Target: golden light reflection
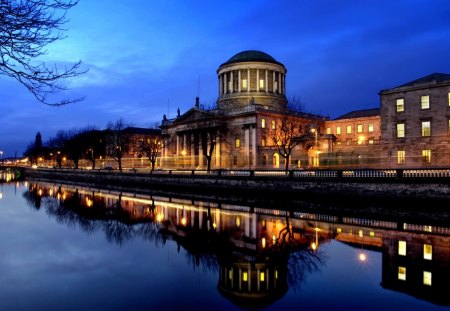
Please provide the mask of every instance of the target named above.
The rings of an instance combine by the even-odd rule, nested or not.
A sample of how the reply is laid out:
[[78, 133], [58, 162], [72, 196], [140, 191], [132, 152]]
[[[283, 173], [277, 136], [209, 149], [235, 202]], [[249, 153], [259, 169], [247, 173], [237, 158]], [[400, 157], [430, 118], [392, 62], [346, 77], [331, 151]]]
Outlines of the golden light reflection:
[[184, 217], [182, 218], [181, 219], [181, 225], [185, 226], [187, 222], [186, 218]]
[[0, 199], [4, 198], [3, 197], [3, 193], [1, 191], [0, 193]]
[[159, 213], [156, 218], [156, 219], [158, 222], [162, 222], [164, 219], [164, 214], [160, 213]]
[[38, 194], [40, 196], [42, 196], [43, 192], [42, 189], [39, 189]]
[[87, 196], [85, 200], [86, 202], [86, 206], [88, 207], [92, 207], [93, 203], [93, 201], [88, 197]]
[[240, 227], [241, 221], [240, 222], [240, 217], [236, 217], [236, 226], [239, 227]]
[[266, 246], [266, 239], [263, 237], [261, 241], [262, 243], [262, 248], [265, 248]]
[[367, 259], [367, 257], [365, 253], [361, 252], [358, 257], [360, 258], [358, 259], [362, 262], [365, 262]]
[[216, 223], [213, 223], [213, 228], [216, 229], [217, 225]]

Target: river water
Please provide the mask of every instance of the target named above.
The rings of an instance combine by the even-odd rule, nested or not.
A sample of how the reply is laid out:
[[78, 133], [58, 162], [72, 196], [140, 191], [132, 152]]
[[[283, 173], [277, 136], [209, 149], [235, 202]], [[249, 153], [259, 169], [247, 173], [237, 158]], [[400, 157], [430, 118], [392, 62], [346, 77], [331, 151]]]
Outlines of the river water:
[[286, 310], [450, 310], [450, 226], [446, 220], [423, 217], [404, 217], [402, 210], [394, 212], [360, 208], [360, 212], [350, 209], [327, 208], [325, 203], [291, 203], [272, 201], [268, 204], [252, 200], [236, 200], [200, 199], [187, 195], [148, 194], [28, 181], [1, 184], [0, 210], [0, 310], [238, 310], [247, 309]]

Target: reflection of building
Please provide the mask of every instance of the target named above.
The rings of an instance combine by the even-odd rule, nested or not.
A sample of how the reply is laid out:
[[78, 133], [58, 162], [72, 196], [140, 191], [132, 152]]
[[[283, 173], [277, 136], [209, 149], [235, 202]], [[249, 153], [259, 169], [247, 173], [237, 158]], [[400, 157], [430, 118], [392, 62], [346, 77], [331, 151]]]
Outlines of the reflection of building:
[[450, 279], [450, 237], [446, 236], [425, 235], [412, 233], [396, 232], [391, 232], [385, 235], [382, 248], [383, 256], [382, 287], [406, 293], [431, 302], [442, 305], [450, 306], [450, 284], [448, 280]]
[[[382, 252], [382, 287], [405, 293], [438, 304], [450, 306], [448, 294], [450, 286], [447, 281], [450, 276], [450, 229], [445, 221], [433, 220], [442, 226], [411, 224], [406, 215], [400, 223], [397, 215], [375, 214], [372, 219], [367, 211], [359, 213], [351, 212], [351, 216], [300, 212], [298, 206], [289, 206], [290, 211], [284, 210], [236, 205], [222, 202], [194, 201], [190, 198], [186, 199], [102, 190], [81, 187], [75, 188], [39, 184], [30, 186], [30, 194], [37, 209], [48, 204], [47, 211], [49, 215], [53, 214], [62, 222], [66, 216], [72, 226], [78, 218], [81, 228], [108, 228], [107, 237], [120, 244], [126, 239], [138, 237], [164, 240], [171, 239], [185, 249], [196, 265], [203, 264], [218, 272], [218, 289], [221, 294], [240, 306], [265, 306], [282, 297], [290, 286], [296, 286], [290, 280], [296, 277], [296, 270], [305, 272], [310, 264], [320, 270], [320, 248], [332, 239], [356, 247], [358, 255], [353, 260], [368, 261], [366, 249]], [[88, 226], [90, 221], [108, 222], [108, 226]], [[304, 275], [298, 273], [298, 286], [304, 279]], [[45, 197], [53, 197], [53, 201], [49, 199], [40, 200]], [[330, 213], [337, 212], [334, 207]], [[297, 259], [292, 263], [291, 258]]]

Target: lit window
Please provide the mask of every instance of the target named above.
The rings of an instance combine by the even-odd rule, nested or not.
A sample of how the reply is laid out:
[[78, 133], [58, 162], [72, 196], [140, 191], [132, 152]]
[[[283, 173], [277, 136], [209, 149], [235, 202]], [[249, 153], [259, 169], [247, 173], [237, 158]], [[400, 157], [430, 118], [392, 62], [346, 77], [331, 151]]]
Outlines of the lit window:
[[336, 134], [339, 135], [341, 134], [341, 127], [339, 126], [337, 127], [336, 128]]
[[351, 139], [350, 139], [346, 140], [347, 147], [348, 145], [349, 147], [352, 143]]
[[431, 134], [431, 122], [429, 121], [423, 121], [422, 124], [422, 135], [423, 137], [430, 136]]
[[361, 237], [363, 237], [363, 230], [359, 230], [358, 232], [358, 236]]
[[237, 138], [235, 140], [235, 146], [236, 148], [240, 148], [240, 140], [241, 139]]
[[406, 267], [403, 267], [399, 266], [398, 269], [398, 279], [401, 280], [406, 280]]
[[261, 241], [261, 245], [263, 249], [264, 248], [266, 247], [266, 239], [263, 237]]
[[248, 280], [248, 273], [247, 272], [243, 272], [243, 273], [242, 277], [244, 282], [247, 282]]
[[397, 153], [397, 164], [405, 164], [405, 159], [406, 153], [405, 155], [405, 150], [398, 150]]
[[362, 133], [363, 131], [363, 126], [360, 124], [358, 124], [357, 127], [357, 133]]
[[260, 281], [263, 282], [265, 281], [265, 273], [264, 272], [260, 272]]
[[229, 279], [232, 280], [233, 274], [232, 268], [230, 271], [229, 269]]
[[424, 95], [426, 96], [421, 96], [421, 109], [429, 109], [430, 107], [429, 95]]
[[432, 284], [432, 273], [427, 271], [424, 271], [423, 274], [423, 284], [426, 285], [431, 286]]
[[340, 145], [343, 143], [341, 141], [336, 141], [338, 142], [335, 144]]
[[369, 236], [371, 237], [375, 237], [375, 232], [374, 231], [370, 231]]
[[248, 86], [247, 83], [247, 79], [242, 79], [242, 88], [243, 90], [247, 90]]
[[264, 136], [261, 141], [261, 146], [264, 147], [266, 146], [266, 139]]
[[272, 120], [271, 123], [271, 127], [273, 130], [276, 129], [276, 124], [275, 120]]
[[350, 125], [346, 127], [346, 132], [347, 134], [351, 134], [352, 132], [352, 126]]
[[264, 79], [260, 79], [259, 82], [259, 87], [260, 89], [264, 89], [265, 85], [265, 80]]
[[373, 145], [374, 144], [374, 140], [373, 139], [369, 139], [368, 142], [369, 145]]
[[342, 232], [342, 228], [337, 228], [336, 231], [337, 233], [341, 233]]
[[406, 256], [406, 241], [399, 241], [398, 244], [398, 254], [402, 256]]
[[423, 250], [424, 254], [424, 259], [428, 260], [432, 260], [432, 245], [428, 244], [424, 244]]
[[267, 119], [263, 118], [261, 120], [261, 126], [262, 128], [266, 128], [266, 120]]
[[431, 150], [429, 149], [423, 149], [422, 152], [422, 164], [430, 164], [431, 162]]
[[374, 132], [374, 124], [372, 123], [368, 125], [368, 132]]
[[[327, 128], [326, 130], [326, 134], [331, 134], [331, 128]], [[450, 125], [450, 122], [449, 123]]]
[[405, 124], [403, 123], [398, 123], [397, 126], [397, 138], [401, 138], [405, 137]]
[[404, 110], [404, 99], [402, 98], [400, 98], [396, 100], [396, 111], [399, 112], [403, 112]]
[[278, 270], [275, 270], [275, 279], [278, 279]]

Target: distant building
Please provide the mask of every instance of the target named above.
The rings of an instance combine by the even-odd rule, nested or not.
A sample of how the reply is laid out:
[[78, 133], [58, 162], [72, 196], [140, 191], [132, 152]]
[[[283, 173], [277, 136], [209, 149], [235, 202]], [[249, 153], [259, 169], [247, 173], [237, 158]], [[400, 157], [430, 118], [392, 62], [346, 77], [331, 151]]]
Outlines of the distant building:
[[381, 103], [381, 127], [383, 148], [382, 152], [387, 158], [386, 165], [402, 167], [443, 166], [449, 166], [450, 160], [450, 74], [435, 73], [390, 89], [380, 91]]

